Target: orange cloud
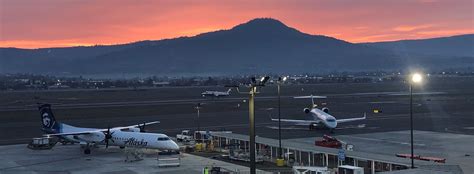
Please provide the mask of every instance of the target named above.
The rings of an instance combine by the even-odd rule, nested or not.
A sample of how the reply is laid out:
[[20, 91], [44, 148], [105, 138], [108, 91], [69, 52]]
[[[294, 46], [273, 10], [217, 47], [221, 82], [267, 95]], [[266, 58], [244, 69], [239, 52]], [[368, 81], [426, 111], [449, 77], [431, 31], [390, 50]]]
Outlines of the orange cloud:
[[473, 9], [471, 0], [443, 1], [426, 0], [394, 1], [365, 0], [353, 1], [325, 1], [303, 0], [298, 1], [280, 0], [238, 0], [234, 1], [204, 0], [200, 1], [188, 0], [175, 1], [171, 0], [71, 0], [67, 1], [59, 0], [0, 0], [0, 47], [40, 48], [45, 47], [61, 47], [73, 45], [86, 45], [126, 43], [144, 40], [156, 40], [184, 36], [191, 36], [205, 32], [229, 28], [255, 18], [262, 17], [270, 17], [280, 20], [288, 25], [306, 33], [331, 36], [351, 42], [365, 42], [445, 36], [452, 34], [459, 34], [472, 33]]
[[434, 3], [438, 1], [436, 0], [419, 0], [419, 2], [424, 3]]
[[400, 26], [398, 26], [393, 29], [394, 31], [405, 32], [417, 30], [429, 28], [433, 27], [435, 25], [427, 24], [426, 25], [422, 25], [410, 26], [406, 25]]
[[463, 29], [459, 30], [440, 30], [426, 31], [422, 31], [415, 33], [421, 36], [434, 36], [445, 35], [443, 36], [466, 34], [470, 34], [474, 33], [474, 29]]
[[9, 47], [28, 48], [38, 48], [38, 45], [41, 45], [46, 48], [49, 47], [61, 47], [80, 46], [91, 46], [96, 45], [98, 44], [86, 43], [88, 42], [83, 43], [76, 40], [52, 40], [44, 41], [24, 40], [13, 40], [11, 41], [4, 41], [0, 42], [0, 47]]
[[371, 42], [380, 41], [397, 40], [394, 38], [397, 38], [395, 34], [382, 34], [378, 35], [373, 35], [361, 37], [352, 39], [352, 41], [357, 42]]

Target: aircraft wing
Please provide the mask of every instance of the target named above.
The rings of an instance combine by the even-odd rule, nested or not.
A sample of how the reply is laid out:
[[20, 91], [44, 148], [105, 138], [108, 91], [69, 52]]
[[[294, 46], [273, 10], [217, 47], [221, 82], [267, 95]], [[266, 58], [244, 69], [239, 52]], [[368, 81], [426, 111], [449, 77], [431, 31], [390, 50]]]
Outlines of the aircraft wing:
[[161, 122], [159, 121], [155, 121], [151, 122], [144, 123], [133, 125], [121, 127], [116, 127], [111, 129], [117, 129], [121, 130], [131, 128], [137, 128], [143, 126], [144, 124], [147, 125], [157, 124]]
[[296, 96], [292, 98], [297, 99], [309, 99], [307, 98], [312, 99], [324, 99], [328, 97], [326, 96], [321, 96], [311, 95], [309, 96]]
[[363, 117], [355, 118], [341, 119], [337, 119], [337, 123], [354, 122], [353, 121], [363, 120], [366, 119], [366, 114], [365, 112]]
[[[292, 123], [298, 125], [305, 125], [318, 124], [319, 122], [320, 121], [310, 120], [302, 120], [286, 119], [281, 119], [281, 122]], [[277, 121], [277, 122], [280, 120], [276, 119], [272, 119], [274, 118], [270, 119], [273, 121]]]

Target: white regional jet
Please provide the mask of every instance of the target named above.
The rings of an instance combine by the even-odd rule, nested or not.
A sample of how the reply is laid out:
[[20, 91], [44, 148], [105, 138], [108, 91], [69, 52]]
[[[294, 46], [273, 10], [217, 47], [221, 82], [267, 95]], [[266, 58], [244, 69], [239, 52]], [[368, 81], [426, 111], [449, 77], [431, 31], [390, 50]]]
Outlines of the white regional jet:
[[105, 144], [106, 148], [109, 146], [118, 146], [121, 148], [129, 147], [138, 148], [147, 148], [165, 150], [179, 150], [179, 146], [166, 135], [165, 134], [151, 133], [144, 133], [144, 127], [147, 125], [159, 123], [158, 121], [122, 127], [117, 127], [104, 129], [76, 127], [62, 123], [56, 121], [51, 109], [51, 104], [43, 104], [39, 106], [42, 123], [42, 130], [47, 134], [44, 136], [54, 136], [74, 142], [80, 143], [84, 147], [84, 153], [89, 155], [91, 151], [90, 147], [97, 144]]
[[[293, 97], [298, 99], [307, 98], [311, 98], [312, 100], [312, 108], [304, 108], [305, 113], [310, 115], [312, 119], [308, 120], [301, 120], [285, 119], [281, 119], [281, 122], [285, 122], [292, 123], [296, 125], [305, 126], [309, 126], [310, 131], [318, 127], [328, 128], [332, 131], [331, 132], [337, 127], [338, 123], [343, 123], [355, 121], [362, 120], [366, 119], [366, 115], [365, 112], [363, 117], [355, 118], [341, 119], [337, 119], [333, 116], [329, 114], [329, 109], [326, 107], [320, 108], [322, 109], [317, 108], [317, 106], [314, 101], [314, 98], [326, 98], [326, 96], [316, 96], [310, 95], [312, 96], [307, 96]], [[272, 121], [280, 121], [277, 119], [271, 118]]]
[[206, 91], [201, 93], [202, 96], [204, 97], [209, 96], [214, 97], [218, 97], [229, 96], [231, 91], [231, 88], [230, 88], [226, 91]]

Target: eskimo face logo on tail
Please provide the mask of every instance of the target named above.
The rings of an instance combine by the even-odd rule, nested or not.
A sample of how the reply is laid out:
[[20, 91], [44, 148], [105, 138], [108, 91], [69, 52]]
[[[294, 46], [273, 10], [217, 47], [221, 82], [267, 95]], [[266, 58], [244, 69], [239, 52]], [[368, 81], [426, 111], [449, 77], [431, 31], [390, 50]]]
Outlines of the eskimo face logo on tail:
[[46, 127], [51, 128], [53, 123], [52, 122], [52, 121], [48, 113], [46, 112], [42, 114], [42, 123], [44, 127]]

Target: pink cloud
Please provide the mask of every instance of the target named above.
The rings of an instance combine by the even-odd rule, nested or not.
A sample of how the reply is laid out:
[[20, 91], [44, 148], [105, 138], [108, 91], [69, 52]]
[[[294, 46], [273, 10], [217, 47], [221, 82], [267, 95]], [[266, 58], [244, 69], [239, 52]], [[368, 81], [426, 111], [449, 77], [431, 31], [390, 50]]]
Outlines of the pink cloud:
[[430, 24], [426, 24], [424, 25], [418, 25], [412, 26], [406, 25], [398, 26], [393, 29], [394, 31], [405, 32], [417, 30], [429, 28], [433, 27], [435, 25]]
[[[178, 37], [184, 35], [191, 36], [204, 32], [230, 28], [254, 18], [263, 17], [270, 17], [278, 19], [290, 26], [307, 33], [333, 36], [342, 39], [353, 42], [391, 40], [443, 36], [452, 33], [472, 32], [473, 8], [471, 0], [445, 1], [439, 1], [428, 3], [419, 3], [427, 0], [404, 0], [396, 1], [362, 0], [357, 1], [327, 0], [318, 1], [310, 0], [291, 1], [287, 0], [263, 0], [259, 1], [247, 0], [226, 1], [216, 0], [205, 0], [201, 1], [185, 0], [180, 1], [168, 0], [103, 0], [99, 1], [91, 0], [0, 0], [0, 48], [5, 46], [31, 48], [57, 46], [67, 46], [73, 44], [81, 44], [85, 45], [127, 43], [142, 40], [153, 40]], [[449, 31], [464, 31], [462, 32], [447, 32]]]

